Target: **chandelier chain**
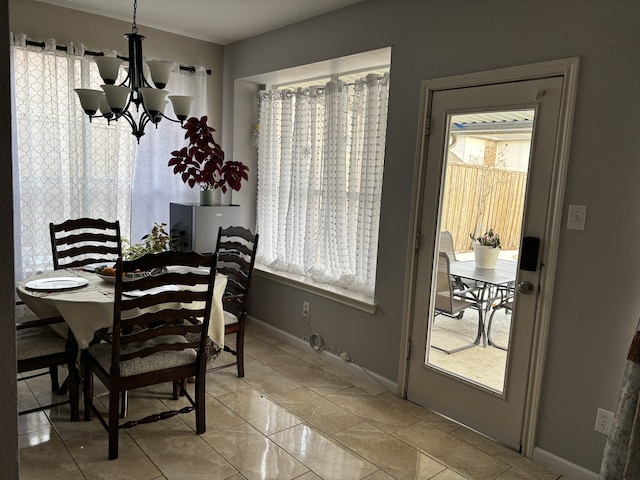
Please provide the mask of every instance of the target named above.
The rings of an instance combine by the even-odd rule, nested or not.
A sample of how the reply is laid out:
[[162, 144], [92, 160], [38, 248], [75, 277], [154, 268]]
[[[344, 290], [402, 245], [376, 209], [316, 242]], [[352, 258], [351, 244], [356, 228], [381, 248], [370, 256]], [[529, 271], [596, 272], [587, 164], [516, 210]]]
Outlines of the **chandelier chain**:
[[132, 27], [132, 31], [135, 35], [138, 31], [137, 24], [136, 22], [137, 6], [137, 0], [134, 0], [133, 20]]

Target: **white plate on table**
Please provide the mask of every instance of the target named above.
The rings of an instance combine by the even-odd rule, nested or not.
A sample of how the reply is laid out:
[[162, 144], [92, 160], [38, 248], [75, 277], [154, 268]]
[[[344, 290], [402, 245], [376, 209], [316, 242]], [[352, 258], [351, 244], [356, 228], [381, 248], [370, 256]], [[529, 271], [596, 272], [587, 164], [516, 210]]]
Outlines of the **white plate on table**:
[[89, 283], [87, 279], [78, 277], [48, 277], [50, 278], [45, 278], [28, 281], [24, 285], [28, 289], [40, 291], [53, 291], [74, 289], [86, 286]]

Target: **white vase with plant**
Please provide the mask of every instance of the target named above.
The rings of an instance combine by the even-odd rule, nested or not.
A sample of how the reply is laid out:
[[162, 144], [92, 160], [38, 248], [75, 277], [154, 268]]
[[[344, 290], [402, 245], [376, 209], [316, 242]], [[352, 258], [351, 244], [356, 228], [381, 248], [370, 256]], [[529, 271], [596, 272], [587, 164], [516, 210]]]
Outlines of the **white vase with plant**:
[[501, 245], [499, 235], [494, 232], [493, 229], [489, 229], [483, 235], [475, 235], [471, 232], [470, 236], [473, 241], [473, 246], [476, 265], [478, 268], [489, 269], [494, 269], [496, 265], [501, 248]]

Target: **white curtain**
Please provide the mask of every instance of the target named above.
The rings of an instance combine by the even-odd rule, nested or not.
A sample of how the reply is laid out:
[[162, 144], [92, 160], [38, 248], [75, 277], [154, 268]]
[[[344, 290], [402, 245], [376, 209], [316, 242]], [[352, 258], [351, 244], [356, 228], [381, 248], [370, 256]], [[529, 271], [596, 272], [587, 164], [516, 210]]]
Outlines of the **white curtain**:
[[[36, 272], [52, 268], [48, 226], [50, 222], [59, 223], [69, 218], [90, 217], [120, 221], [123, 236], [135, 242], [150, 231], [154, 222], [169, 222], [169, 202], [196, 202], [198, 194], [183, 183], [167, 165], [172, 150], [183, 146], [185, 132], [178, 123], [162, 120], [157, 130], [150, 123], [138, 146], [127, 121], [107, 123], [104, 119], [89, 120], [80, 107], [74, 88], [99, 88], [102, 83], [97, 67], [91, 56], [86, 56], [82, 45], [67, 44], [65, 49], [59, 49], [54, 40], [45, 40], [45, 46], [28, 46], [24, 34], [15, 34], [12, 49], [12, 70], [14, 138], [13, 145], [16, 279], [21, 280]], [[196, 67], [196, 73], [181, 71], [176, 64], [168, 84], [169, 93], [192, 95], [196, 100], [191, 114], [200, 116], [206, 114], [206, 73], [203, 67]], [[174, 116], [170, 105], [165, 113]]]
[[16, 133], [13, 145], [14, 167], [14, 212], [15, 216], [16, 276], [18, 280], [37, 272], [52, 268], [48, 226], [50, 222], [58, 223], [66, 219], [87, 216], [121, 221], [124, 236], [128, 234], [131, 193], [130, 183], [135, 149], [135, 140], [124, 123], [109, 126], [97, 121], [91, 124], [81, 109], [73, 88], [95, 88], [102, 83], [94, 62], [83, 55], [83, 45], [66, 44], [66, 51], [58, 49], [54, 40], [46, 40], [44, 49], [39, 46], [27, 46], [24, 34], [15, 34], [12, 49], [13, 75], [14, 129]]
[[[186, 145], [185, 130], [178, 124], [163, 118], [156, 129], [152, 124], [148, 125], [137, 149], [133, 176], [131, 220], [131, 240], [136, 243], [145, 235], [149, 233], [155, 222], [169, 224], [169, 203], [193, 203], [199, 201], [199, 192], [197, 188], [192, 189], [173, 173], [173, 169], [167, 166], [172, 151], [177, 150]], [[206, 115], [207, 101], [206, 87], [207, 75], [204, 67], [196, 67], [196, 73], [181, 71], [177, 65], [173, 70], [166, 88], [173, 95], [190, 95], [196, 99], [191, 111], [191, 116], [199, 117]], [[175, 119], [170, 103], [165, 113]], [[209, 122], [212, 127], [219, 128]]]
[[373, 297], [375, 286], [379, 224], [386, 130], [389, 79], [388, 75], [370, 75], [350, 85], [336, 80], [322, 86], [291, 91], [264, 91], [260, 93], [260, 125], [258, 167], [257, 231], [262, 238], [257, 260], [275, 270], [304, 275], [318, 282], [331, 284]]
[[620, 396], [616, 414], [613, 422], [612, 429], [607, 440], [603, 454], [599, 480], [634, 480], [640, 478], [640, 323], [639, 321], [627, 355], [627, 361], [620, 392]]

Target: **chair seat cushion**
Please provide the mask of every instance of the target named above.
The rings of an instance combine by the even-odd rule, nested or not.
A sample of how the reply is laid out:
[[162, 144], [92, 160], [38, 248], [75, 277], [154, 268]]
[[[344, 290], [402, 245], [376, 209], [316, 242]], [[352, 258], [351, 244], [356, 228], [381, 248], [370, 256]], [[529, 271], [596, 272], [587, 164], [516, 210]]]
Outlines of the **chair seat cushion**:
[[232, 313], [226, 311], [225, 310], [223, 314], [224, 320], [224, 325], [230, 325], [238, 323], [238, 319], [237, 316]]
[[[151, 355], [141, 358], [137, 357], [130, 360], [120, 362], [120, 366], [121, 376], [125, 377], [152, 372], [158, 370], [177, 367], [190, 364], [196, 361], [197, 354], [195, 349], [188, 349], [173, 351], [173, 350], [157, 352]], [[131, 353], [141, 349], [151, 347], [161, 343], [188, 343], [187, 339], [183, 336], [179, 335], [164, 335], [145, 342], [138, 342], [127, 345], [122, 349], [122, 353]], [[111, 344], [103, 343], [99, 343], [90, 347], [88, 351], [91, 356], [99, 363], [102, 368], [108, 372], [111, 366], [111, 358], [112, 348]]]
[[65, 352], [66, 348], [66, 340], [48, 327], [35, 327], [19, 331], [16, 338], [17, 361], [24, 360], [54, 354]]

